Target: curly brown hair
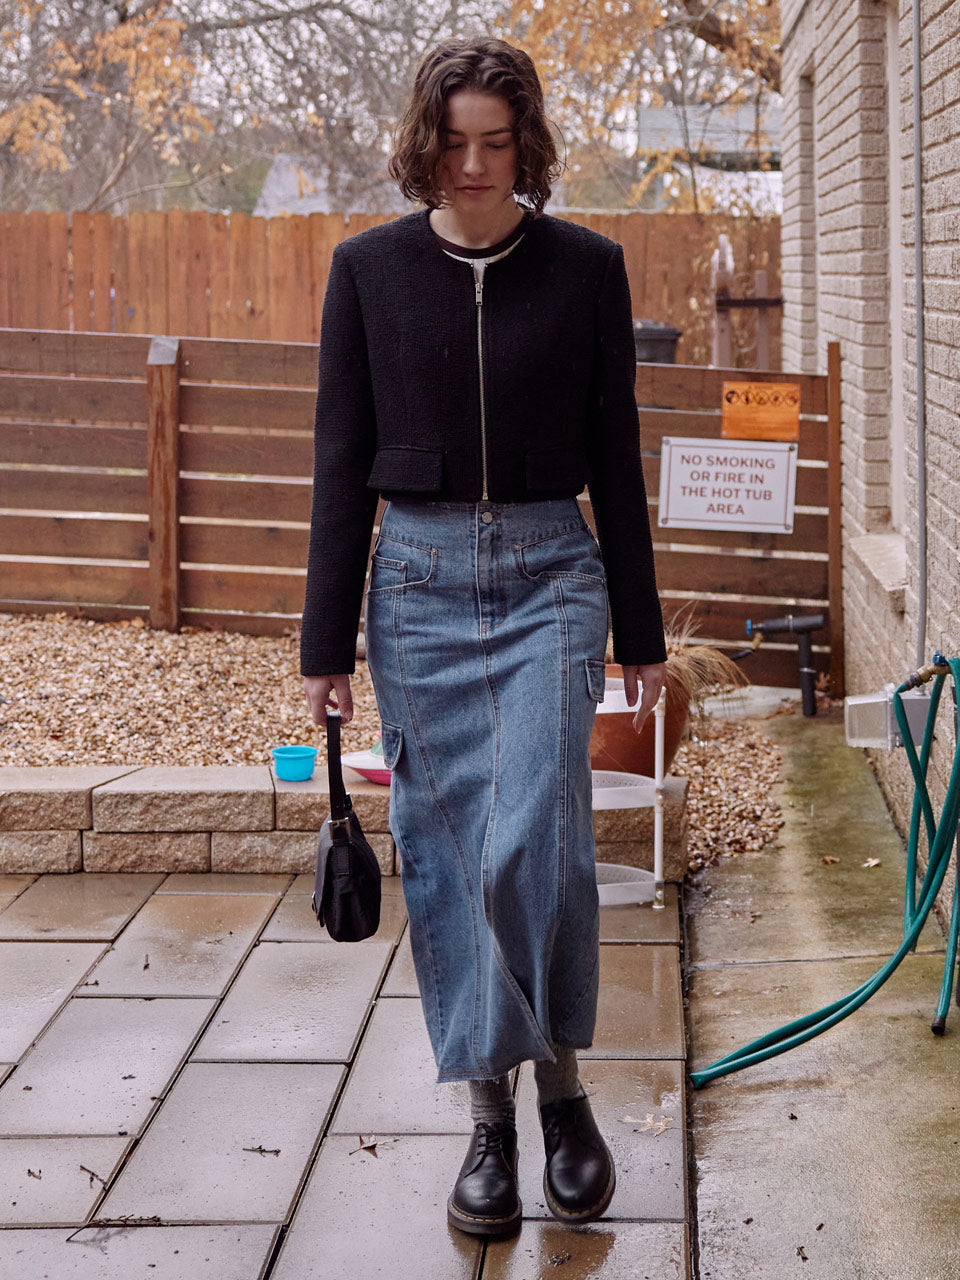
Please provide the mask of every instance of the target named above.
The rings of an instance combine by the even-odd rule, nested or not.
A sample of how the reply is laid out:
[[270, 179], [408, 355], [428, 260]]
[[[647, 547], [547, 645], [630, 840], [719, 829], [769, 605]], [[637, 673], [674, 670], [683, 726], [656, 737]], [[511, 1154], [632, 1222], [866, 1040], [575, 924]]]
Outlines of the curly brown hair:
[[451, 39], [441, 42], [424, 56], [415, 75], [413, 95], [399, 123], [388, 168], [406, 198], [436, 209], [446, 202], [438, 180], [444, 140], [446, 102], [450, 95], [461, 90], [474, 90], [502, 97], [511, 107], [517, 151], [517, 176], [513, 192], [539, 216], [562, 169], [545, 113], [542, 88], [530, 55], [494, 37], [471, 39]]

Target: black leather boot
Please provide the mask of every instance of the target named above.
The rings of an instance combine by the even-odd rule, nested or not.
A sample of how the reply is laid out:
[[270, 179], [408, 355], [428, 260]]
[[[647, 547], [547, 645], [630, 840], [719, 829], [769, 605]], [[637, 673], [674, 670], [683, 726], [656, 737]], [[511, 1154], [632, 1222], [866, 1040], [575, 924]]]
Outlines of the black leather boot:
[[517, 1132], [514, 1124], [478, 1122], [453, 1191], [448, 1200], [448, 1220], [462, 1231], [475, 1235], [496, 1236], [515, 1234], [521, 1227], [522, 1210], [517, 1184]]
[[548, 1209], [557, 1220], [570, 1223], [584, 1222], [599, 1217], [608, 1206], [615, 1190], [615, 1170], [612, 1157], [597, 1127], [587, 1096], [548, 1103], [539, 1108], [544, 1137], [546, 1161], [543, 1184]]

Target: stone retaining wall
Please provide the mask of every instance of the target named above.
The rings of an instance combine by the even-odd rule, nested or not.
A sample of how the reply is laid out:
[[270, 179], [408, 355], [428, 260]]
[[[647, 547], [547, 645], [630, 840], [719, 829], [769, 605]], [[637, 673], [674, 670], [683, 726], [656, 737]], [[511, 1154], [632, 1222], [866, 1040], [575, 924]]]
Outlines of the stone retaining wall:
[[[0, 767], [0, 873], [106, 871], [304, 873], [314, 870], [317, 834], [330, 809], [325, 771], [306, 782], [282, 782], [265, 766], [143, 767], [115, 766], [30, 768]], [[596, 810], [594, 820], [598, 860], [652, 869], [652, 809]], [[346, 779], [354, 808], [385, 875], [398, 873], [398, 859], [388, 823], [389, 787]], [[687, 866], [686, 779], [666, 779], [664, 864], [666, 880], [681, 881]]]

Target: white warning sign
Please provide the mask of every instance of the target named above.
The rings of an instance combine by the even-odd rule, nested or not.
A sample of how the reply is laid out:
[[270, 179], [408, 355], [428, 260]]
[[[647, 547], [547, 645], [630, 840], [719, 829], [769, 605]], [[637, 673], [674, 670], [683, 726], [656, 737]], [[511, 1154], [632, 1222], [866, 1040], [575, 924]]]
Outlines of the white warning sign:
[[661, 457], [658, 526], [663, 527], [754, 532], [793, 533], [796, 478], [797, 444], [791, 442], [663, 437]]

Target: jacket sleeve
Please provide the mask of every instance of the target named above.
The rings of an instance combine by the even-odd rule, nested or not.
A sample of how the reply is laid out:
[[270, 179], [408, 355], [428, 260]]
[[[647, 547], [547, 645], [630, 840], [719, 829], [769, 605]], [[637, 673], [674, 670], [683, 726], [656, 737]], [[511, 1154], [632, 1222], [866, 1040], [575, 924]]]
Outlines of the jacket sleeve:
[[622, 248], [617, 243], [610, 254], [598, 298], [595, 337], [590, 420], [588, 426], [587, 449], [590, 472], [589, 491], [606, 572], [611, 612], [615, 662], [643, 666], [663, 661], [666, 656], [661, 609], [656, 584], [649, 516], [639, 446], [639, 427], [635, 396], [636, 363], [630, 295]]
[[301, 673], [306, 676], [351, 673], [355, 670], [356, 643], [367, 562], [378, 497], [376, 490], [366, 487], [376, 450], [376, 422], [364, 324], [355, 283], [342, 246], [334, 250], [323, 308], [315, 422], [314, 479], [305, 600], [301, 632]]

